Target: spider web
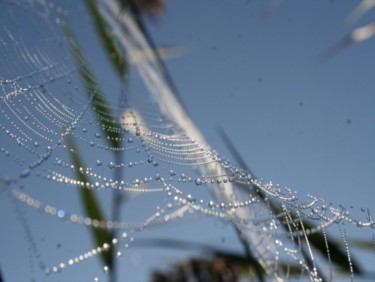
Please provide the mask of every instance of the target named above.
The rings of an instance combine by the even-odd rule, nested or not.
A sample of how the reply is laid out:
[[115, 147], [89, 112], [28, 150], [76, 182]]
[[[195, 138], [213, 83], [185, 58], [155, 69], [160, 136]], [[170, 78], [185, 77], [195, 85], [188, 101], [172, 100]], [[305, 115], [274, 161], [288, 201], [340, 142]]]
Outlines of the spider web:
[[[18, 222], [17, 237], [27, 242], [12, 246], [13, 255], [27, 264], [25, 268], [32, 280], [58, 281], [67, 275], [98, 281], [105, 278], [110, 267], [91, 257], [103, 257], [104, 262], [112, 261], [101, 254], [115, 248], [116, 264], [132, 264], [137, 259], [130, 255], [128, 249], [136, 240], [154, 229], [160, 232], [175, 222], [189, 223], [201, 218], [227, 223], [236, 230], [254, 262], [273, 281], [305, 280], [316, 281], [328, 281], [336, 277], [337, 264], [333, 259], [339, 250], [345, 257], [342, 267], [349, 280], [354, 278], [359, 270], [352, 262], [352, 250], [349, 246], [348, 233], [352, 229], [362, 228], [369, 241], [373, 242], [373, 222], [369, 211], [365, 210], [354, 219], [345, 207], [335, 207], [313, 196], [297, 197], [293, 190], [260, 181], [244, 166], [238, 167], [211, 148], [187, 114], [163, 73], [158, 59], [131, 12], [122, 10], [117, 2], [109, 0], [97, 4], [97, 10], [111, 36], [112, 48], [126, 55], [122, 63], [114, 63], [107, 57], [95, 30], [95, 24], [85, 5], [70, 0], [62, 6], [42, 1], [4, 1], [0, 3], [0, 26], [1, 146], [0, 155], [2, 166], [1, 180], [2, 214], [14, 213], [3, 220], [6, 227]], [[109, 240], [93, 246], [86, 233], [85, 225], [90, 230], [103, 230], [110, 235]], [[330, 241], [327, 234], [337, 234], [340, 239], [338, 249]], [[89, 199], [93, 194], [99, 201], [101, 210]]]

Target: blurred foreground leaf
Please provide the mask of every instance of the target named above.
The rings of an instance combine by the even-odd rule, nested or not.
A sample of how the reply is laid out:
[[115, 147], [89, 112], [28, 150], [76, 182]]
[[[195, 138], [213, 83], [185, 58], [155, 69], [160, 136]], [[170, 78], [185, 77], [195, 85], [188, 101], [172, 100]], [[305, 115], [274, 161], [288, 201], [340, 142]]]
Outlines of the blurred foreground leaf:
[[375, 6], [375, 1], [373, 0], [362, 0], [356, 7], [349, 16], [348, 19], [349, 23], [353, 23], [359, 19], [363, 16], [370, 10]]
[[[351, 271], [349, 266], [348, 257], [347, 253], [340, 243], [339, 240], [341, 239], [335, 239], [331, 238], [326, 234], [326, 240], [322, 233], [312, 233], [307, 235], [309, 242], [324, 258], [328, 260], [327, 251], [328, 249], [330, 253], [330, 259], [333, 264], [339, 268], [341, 272], [346, 273], [350, 273]], [[353, 273], [360, 276], [365, 274], [361, 269], [359, 265], [355, 259], [351, 255], [351, 265]], [[310, 224], [303, 220], [304, 230], [313, 230], [317, 228], [311, 224]]]
[[350, 246], [364, 250], [370, 251], [373, 252], [375, 248], [375, 239], [374, 237], [372, 241], [367, 240], [355, 239], [348, 239], [348, 244], [349, 242]]
[[[318, 59], [322, 61], [328, 60], [352, 45], [367, 40], [375, 35], [375, 22], [372, 22], [355, 29], [349, 34], [345, 36], [340, 40], [335, 43], [321, 54]], [[351, 13], [348, 18], [349, 23], [353, 24], [355, 22], [365, 15], [367, 12], [375, 7], [375, 0], [362, 0]]]
[[360, 27], [356, 29], [352, 32], [335, 43], [326, 50], [319, 56], [318, 60], [321, 61], [325, 61], [335, 56], [339, 53], [351, 46], [355, 44], [366, 40], [374, 36], [375, 34], [375, 21], [364, 26]]
[[[83, 207], [86, 215], [93, 220], [94, 219], [100, 223], [106, 221], [101, 210], [99, 203], [96, 199], [94, 192], [86, 187], [81, 188], [83, 189], [78, 189], [80, 192]], [[90, 182], [90, 179], [84, 174], [80, 170], [80, 168], [84, 168], [84, 164], [80, 157], [79, 152], [76, 145], [72, 135], [70, 134], [66, 136], [66, 141], [70, 149], [70, 156], [73, 164], [76, 169], [75, 171], [77, 180], [86, 184], [87, 186]], [[95, 241], [96, 246], [102, 247], [105, 243], [111, 246], [112, 236], [107, 229], [92, 228], [91, 227], [91, 231]], [[105, 251], [100, 253], [104, 266], [108, 266], [112, 270], [113, 262], [113, 254], [112, 256], [113, 248], [109, 248]]]
[[[94, 75], [91, 71], [75, 38], [74, 33], [69, 26], [65, 26], [65, 32], [73, 55], [76, 61], [88, 98], [91, 99], [91, 104], [99, 124], [101, 125], [101, 129], [106, 138], [108, 145], [117, 149], [120, 145], [120, 134], [113, 122], [113, 116], [108, 105], [103, 96], [96, 82]], [[97, 201], [93, 191], [86, 189], [79, 189], [83, 206], [85, 211], [85, 214], [92, 219], [96, 219], [99, 223], [106, 221], [102, 213], [99, 202]], [[111, 247], [112, 234], [105, 229], [100, 229], [92, 227], [91, 231], [95, 240], [96, 245], [101, 247], [106, 243]], [[72, 135], [67, 135], [67, 143], [73, 151], [70, 152], [72, 162], [76, 168], [82, 168], [84, 167]], [[102, 262], [111, 269], [113, 268], [113, 249], [111, 248], [106, 251], [101, 253]], [[86, 183], [91, 183], [87, 176], [76, 169], [76, 178], [80, 181]]]
[[101, 126], [102, 133], [107, 137], [106, 139], [109, 145], [114, 148], [120, 148], [120, 134], [117, 125], [113, 121], [114, 116], [112, 114], [109, 106], [100, 90], [99, 86], [97, 84], [96, 79], [93, 73], [90, 69], [80, 48], [72, 30], [68, 27], [66, 27], [65, 32], [67, 36], [70, 47], [73, 55], [75, 59], [83, 82], [85, 86], [86, 92], [89, 99], [92, 99], [92, 107], [96, 115], [98, 122]]
[[105, 21], [97, 7], [95, 0], [86, 0], [86, 5], [90, 14], [93, 18], [96, 29], [101, 41], [105, 48], [109, 59], [113, 66], [122, 80], [124, 78], [127, 72], [127, 67], [125, 57], [123, 54], [124, 52], [120, 51], [115, 41], [113, 36], [107, 28]]

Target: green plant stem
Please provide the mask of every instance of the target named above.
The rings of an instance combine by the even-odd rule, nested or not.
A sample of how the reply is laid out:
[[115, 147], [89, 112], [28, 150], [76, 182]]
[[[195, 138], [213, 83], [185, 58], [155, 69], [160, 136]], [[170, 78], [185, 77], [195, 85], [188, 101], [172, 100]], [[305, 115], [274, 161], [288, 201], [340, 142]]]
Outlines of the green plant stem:
[[[121, 210], [121, 206], [123, 199], [123, 194], [119, 189], [115, 189], [113, 192], [112, 209], [111, 213], [111, 217], [112, 221], [116, 222], [120, 221]], [[112, 282], [116, 282], [117, 280], [117, 265], [116, 260], [117, 252], [117, 248], [115, 244], [112, 244], [112, 259], [113, 263], [112, 268], [110, 271], [109, 281]], [[119, 184], [123, 176], [123, 172], [121, 168], [115, 168], [114, 173], [114, 178]], [[115, 153], [114, 157], [117, 164], [122, 163], [122, 154], [118, 153]], [[113, 229], [112, 233], [111, 231], [112, 238], [116, 238], [117, 236], [117, 230]]]
[[[115, 189], [113, 192], [112, 209], [111, 214], [111, 218], [113, 222], [118, 222], [120, 219], [120, 214], [122, 198], [122, 194], [119, 189]], [[112, 267], [109, 273], [109, 282], [117, 282], [117, 263], [116, 259], [117, 253], [117, 247], [113, 242], [111, 246], [112, 250], [111, 254], [112, 256], [112, 263], [113, 261]], [[115, 169], [114, 174], [114, 178], [116, 182], [120, 183], [120, 182], [122, 175], [122, 169]], [[121, 158], [122, 160], [121, 154], [115, 154], [115, 159], [116, 163], [121, 163]], [[111, 233], [112, 238], [116, 238], [117, 236], [117, 230], [113, 229]]]

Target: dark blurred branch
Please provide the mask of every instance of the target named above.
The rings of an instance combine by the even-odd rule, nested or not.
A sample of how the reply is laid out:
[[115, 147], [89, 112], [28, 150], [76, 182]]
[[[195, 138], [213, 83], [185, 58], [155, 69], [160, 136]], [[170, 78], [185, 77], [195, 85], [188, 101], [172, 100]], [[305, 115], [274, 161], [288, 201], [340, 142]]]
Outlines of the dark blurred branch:
[[4, 282], [2, 275], [2, 272], [0, 268], [0, 282]]

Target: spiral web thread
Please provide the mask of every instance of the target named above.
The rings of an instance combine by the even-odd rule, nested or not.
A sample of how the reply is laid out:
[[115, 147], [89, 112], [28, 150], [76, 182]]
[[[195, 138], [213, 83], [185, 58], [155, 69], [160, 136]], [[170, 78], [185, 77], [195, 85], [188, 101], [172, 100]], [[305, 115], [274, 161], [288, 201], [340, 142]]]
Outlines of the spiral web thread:
[[[98, 46], [86, 46], [87, 37], [95, 36], [83, 5], [68, 2], [65, 7], [42, 1], [8, 1], [0, 3], [0, 25], [1, 147], [0, 156], [3, 169], [0, 194], [7, 199], [16, 199], [13, 203], [34, 257], [43, 273], [49, 274], [45, 279], [53, 279], [53, 273], [64, 271], [94, 256], [116, 247], [119, 261], [123, 250], [128, 247], [138, 235], [155, 226], [161, 226], [190, 217], [209, 217], [232, 224], [248, 246], [252, 255], [272, 281], [286, 281], [295, 279], [290, 269], [297, 265], [299, 273], [296, 280], [327, 281], [333, 279], [335, 270], [331, 262], [332, 253], [327, 234], [339, 234], [342, 249], [346, 255], [346, 271], [349, 279], [354, 279], [356, 271], [352, 264], [350, 243], [347, 234], [350, 230], [359, 228], [372, 239], [374, 223], [369, 212], [364, 210], [362, 219], [353, 218], [345, 207], [337, 208], [311, 195], [300, 199], [293, 190], [257, 180], [246, 168], [238, 167], [209, 147], [202, 135], [187, 115], [159, 69], [158, 61], [131, 14], [121, 10], [116, 1], [106, 0], [97, 6], [117, 46], [132, 62], [127, 76], [117, 76], [104, 58], [96, 55], [95, 50], [100, 50], [100, 44], [95, 37]], [[64, 229], [68, 224], [88, 226], [93, 229], [114, 230], [116, 235], [108, 242], [51, 264], [44, 259], [28, 217], [31, 208], [41, 212], [35, 215], [40, 221], [53, 217]], [[84, 188], [96, 193], [107, 211], [112, 206], [108, 194], [117, 193], [125, 206], [134, 202], [142, 207], [142, 213], [135, 212], [107, 220], [89, 217], [80, 211], [71, 210], [70, 200], [59, 195]], [[320, 251], [309, 242], [318, 234], [325, 239]], [[73, 15], [78, 12], [86, 15], [77, 20]], [[83, 159], [80, 166], [74, 160], [77, 156]], [[43, 232], [48, 236], [49, 231], [47, 227]], [[79, 180], [76, 173], [85, 176]]]

